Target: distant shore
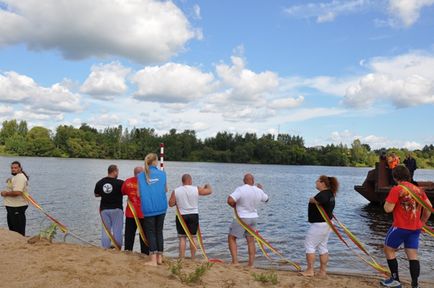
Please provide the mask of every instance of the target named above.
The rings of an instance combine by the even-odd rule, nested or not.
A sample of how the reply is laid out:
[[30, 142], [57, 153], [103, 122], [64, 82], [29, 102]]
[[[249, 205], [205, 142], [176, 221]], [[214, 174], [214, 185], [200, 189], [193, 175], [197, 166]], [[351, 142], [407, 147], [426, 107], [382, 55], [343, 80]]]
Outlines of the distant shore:
[[[103, 288], [116, 287], [191, 287], [184, 283], [174, 276], [170, 270], [168, 262], [174, 263], [174, 259], [167, 259], [163, 265], [158, 267], [151, 267], [143, 265], [147, 257], [137, 253], [113, 251], [95, 247], [85, 246], [75, 244], [39, 242], [32, 244], [27, 243], [28, 238], [4, 229], [0, 229], [0, 256], [2, 260], [0, 264], [0, 283], [7, 283], [7, 287], [42, 287], [46, 288], [63, 287], [99, 287]], [[326, 278], [298, 276], [296, 272], [266, 270], [262, 269], [249, 269], [243, 266], [236, 266], [215, 263], [202, 277], [199, 285], [192, 285], [199, 287], [262, 287], [266, 285], [272, 287], [332, 287], [336, 288], [353, 287], [378, 287], [379, 277], [370, 275], [331, 274]], [[266, 284], [254, 279], [253, 273], [268, 275], [275, 272], [277, 284]], [[188, 273], [192, 271], [202, 263], [185, 260], [182, 267]]]

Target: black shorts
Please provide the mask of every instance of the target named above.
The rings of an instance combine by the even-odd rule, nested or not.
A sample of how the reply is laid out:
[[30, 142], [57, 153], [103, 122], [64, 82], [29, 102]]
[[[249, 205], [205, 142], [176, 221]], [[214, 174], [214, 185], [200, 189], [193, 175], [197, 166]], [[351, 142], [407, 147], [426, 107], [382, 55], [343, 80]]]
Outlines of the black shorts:
[[[187, 214], [182, 216], [189, 230], [192, 235], [196, 235], [198, 229], [199, 221], [199, 215], [197, 214]], [[178, 219], [178, 217], [176, 217], [176, 227], [178, 235], [186, 235], [186, 234], [180, 223]]]

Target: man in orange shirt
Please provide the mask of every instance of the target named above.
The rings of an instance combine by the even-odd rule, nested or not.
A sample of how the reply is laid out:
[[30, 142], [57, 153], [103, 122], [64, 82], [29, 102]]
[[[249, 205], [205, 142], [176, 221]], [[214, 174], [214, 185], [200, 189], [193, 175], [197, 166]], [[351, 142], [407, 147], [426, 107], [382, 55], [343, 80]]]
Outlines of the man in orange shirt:
[[[139, 166], [134, 168], [134, 177], [126, 179], [122, 186], [121, 190], [122, 194], [128, 196], [128, 200], [132, 205], [138, 218], [143, 229], [144, 227], [144, 216], [141, 208], [141, 204], [138, 191], [138, 187], [137, 180], [136, 176], [143, 171], [143, 167]], [[126, 221], [125, 219], [125, 244], [124, 249], [129, 251], [133, 251], [134, 242], [136, 234], [137, 226], [135, 221], [134, 216], [128, 204], [125, 210]], [[149, 256], [149, 250], [148, 246], [144, 243], [141, 237], [139, 235], [140, 242], [141, 252]]]

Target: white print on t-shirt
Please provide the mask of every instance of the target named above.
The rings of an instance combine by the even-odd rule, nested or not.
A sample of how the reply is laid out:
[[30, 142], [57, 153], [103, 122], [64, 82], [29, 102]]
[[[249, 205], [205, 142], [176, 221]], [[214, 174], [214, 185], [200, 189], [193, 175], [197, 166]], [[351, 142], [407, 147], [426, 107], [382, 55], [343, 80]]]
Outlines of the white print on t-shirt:
[[110, 194], [113, 190], [113, 188], [111, 184], [109, 183], [107, 183], [103, 185], [103, 192], [107, 194]]

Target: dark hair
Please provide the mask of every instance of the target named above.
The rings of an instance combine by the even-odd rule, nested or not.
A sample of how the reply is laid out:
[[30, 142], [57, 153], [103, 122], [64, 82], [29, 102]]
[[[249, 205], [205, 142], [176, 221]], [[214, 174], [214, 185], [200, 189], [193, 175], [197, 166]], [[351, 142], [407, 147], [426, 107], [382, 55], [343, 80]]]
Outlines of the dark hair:
[[325, 175], [321, 175], [319, 178], [319, 180], [325, 184], [327, 188], [331, 190], [334, 195], [336, 195], [337, 192], [339, 187], [339, 183], [336, 177], [329, 177]]
[[117, 166], [113, 164], [111, 165], [109, 165], [108, 170], [108, 174], [110, 174], [117, 170], [118, 170]]
[[408, 168], [402, 165], [397, 165], [392, 171], [392, 177], [398, 181], [406, 181], [410, 182], [411, 180], [411, 176], [409, 171]]
[[29, 179], [29, 177], [22, 168], [21, 163], [18, 161], [14, 161], [11, 163], [11, 167], [13, 165], [18, 165], [21, 169], [21, 173], [23, 173], [27, 179], [28, 181]]
[[191, 175], [187, 174], [183, 174], [182, 177], [182, 182], [184, 185], [187, 181], [192, 179]]

